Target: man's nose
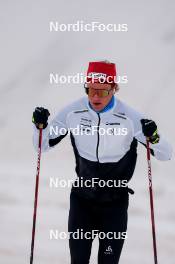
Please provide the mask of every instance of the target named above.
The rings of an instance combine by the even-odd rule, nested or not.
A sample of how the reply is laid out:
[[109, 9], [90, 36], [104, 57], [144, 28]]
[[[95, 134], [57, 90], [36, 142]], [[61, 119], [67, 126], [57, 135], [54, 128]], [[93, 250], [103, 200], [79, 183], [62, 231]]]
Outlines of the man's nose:
[[96, 91], [93, 97], [95, 98], [93, 99], [99, 99], [98, 91]]

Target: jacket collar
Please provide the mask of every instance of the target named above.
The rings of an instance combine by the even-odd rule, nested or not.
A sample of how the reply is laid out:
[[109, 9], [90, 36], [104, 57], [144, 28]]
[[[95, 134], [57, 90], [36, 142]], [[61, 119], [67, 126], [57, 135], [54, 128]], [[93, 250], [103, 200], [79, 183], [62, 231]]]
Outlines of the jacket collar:
[[102, 110], [98, 112], [95, 111], [92, 107], [89, 102], [88, 97], [86, 97], [86, 105], [88, 109], [92, 115], [97, 117], [97, 114], [100, 114], [100, 116], [105, 116], [109, 114], [110, 113], [112, 113], [115, 108], [117, 104], [117, 98], [114, 96], [113, 96], [107, 106]]

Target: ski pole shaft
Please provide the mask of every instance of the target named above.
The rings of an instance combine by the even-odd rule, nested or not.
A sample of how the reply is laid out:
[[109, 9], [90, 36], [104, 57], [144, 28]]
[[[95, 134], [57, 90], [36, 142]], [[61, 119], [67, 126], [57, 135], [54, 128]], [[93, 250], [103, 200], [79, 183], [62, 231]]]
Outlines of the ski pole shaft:
[[153, 194], [152, 177], [151, 163], [150, 150], [149, 141], [150, 140], [146, 139], [147, 149], [147, 154], [148, 170], [149, 186], [150, 203], [151, 213], [152, 232], [153, 243], [154, 259], [154, 263], [157, 264], [158, 264], [157, 254], [156, 237], [155, 223], [154, 210], [154, 203]]
[[31, 249], [30, 260], [30, 264], [33, 264], [33, 256], [34, 250], [35, 234], [36, 221], [37, 211], [38, 195], [39, 180], [40, 168], [41, 153], [42, 139], [42, 130], [43, 126], [39, 126], [39, 138], [38, 151], [37, 168], [36, 176], [35, 191], [34, 209], [33, 214], [33, 219], [32, 234]]

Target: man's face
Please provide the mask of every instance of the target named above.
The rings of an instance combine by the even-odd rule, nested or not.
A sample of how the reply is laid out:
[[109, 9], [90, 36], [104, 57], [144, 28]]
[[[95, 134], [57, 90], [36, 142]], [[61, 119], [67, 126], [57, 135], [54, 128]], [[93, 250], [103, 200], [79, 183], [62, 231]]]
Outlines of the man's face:
[[[100, 111], [108, 104], [112, 97], [115, 90], [115, 88], [112, 88], [111, 84], [94, 83], [92, 84], [87, 84], [87, 87], [93, 90], [95, 94], [92, 96], [89, 92], [88, 96], [90, 103], [94, 110], [99, 111]], [[109, 93], [108, 95], [104, 97], [100, 97], [98, 94], [98, 90], [105, 90], [104, 89], [110, 92]], [[95, 91], [96, 89], [96, 93]]]

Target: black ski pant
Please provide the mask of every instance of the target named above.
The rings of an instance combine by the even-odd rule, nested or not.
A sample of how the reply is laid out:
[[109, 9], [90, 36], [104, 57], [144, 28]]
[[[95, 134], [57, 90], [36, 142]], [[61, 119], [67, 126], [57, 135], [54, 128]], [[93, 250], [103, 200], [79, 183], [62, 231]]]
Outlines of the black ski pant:
[[[98, 264], [118, 264], [124, 242], [127, 228], [127, 213], [129, 196], [127, 192], [121, 199], [114, 201], [101, 203], [85, 199], [79, 196], [75, 193], [71, 193], [70, 198], [70, 206], [68, 226], [68, 231], [74, 233], [70, 233], [69, 245], [70, 249], [71, 260], [71, 264], [89, 264], [93, 239], [93, 237], [84, 236], [85, 233], [90, 232], [92, 235], [92, 230], [100, 230], [98, 231], [109, 235], [109, 231], [114, 237], [106, 237], [99, 237]], [[83, 236], [78, 238], [70, 235], [77, 232], [78, 229], [81, 234], [83, 233]]]

